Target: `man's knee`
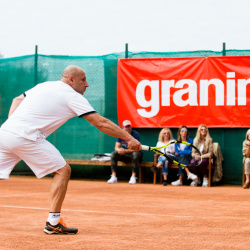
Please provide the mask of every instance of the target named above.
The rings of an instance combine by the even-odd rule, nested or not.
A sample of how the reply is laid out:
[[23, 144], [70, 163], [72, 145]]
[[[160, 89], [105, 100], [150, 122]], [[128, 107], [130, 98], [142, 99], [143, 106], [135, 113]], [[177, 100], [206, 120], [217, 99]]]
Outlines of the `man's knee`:
[[111, 156], [111, 161], [115, 161], [115, 162], [119, 160], [119, 156], [120, 156], [115, 150], [113, 153], [112, 151], [110, 158]]
[[111, 153], [111, 159], [116, 159], [118, 157], [118, 153], [115, 151]]
[[70, 177], [71, 173], [71, 168], [67, 163], [64, 168], [65, 168], [65, 172], [66, 171], [68, 176]]
[[70, 178], [71, 172], [71, 168], [67, 163], [64, 167], [58, 170], [54, 173], [53, 173], [54, 175], [57, 174], [61, 175], [67, 178]]
[[141, 152], [133, 152], [132, 155], [132, 159], [139, 162], [139, 160], [140, 162], [142, 157], [141, 156]]

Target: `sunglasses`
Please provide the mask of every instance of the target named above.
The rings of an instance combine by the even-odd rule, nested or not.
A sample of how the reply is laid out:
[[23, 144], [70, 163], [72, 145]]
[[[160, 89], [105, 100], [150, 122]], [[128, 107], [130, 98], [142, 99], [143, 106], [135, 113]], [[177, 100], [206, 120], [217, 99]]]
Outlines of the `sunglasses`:
[[207, 129], [206, 128], [202, 128], [199, 130], [203, 131], [207, 131]]
[[181, 132], [187, 132], [187, 130], [183, 129], [181, 129]]

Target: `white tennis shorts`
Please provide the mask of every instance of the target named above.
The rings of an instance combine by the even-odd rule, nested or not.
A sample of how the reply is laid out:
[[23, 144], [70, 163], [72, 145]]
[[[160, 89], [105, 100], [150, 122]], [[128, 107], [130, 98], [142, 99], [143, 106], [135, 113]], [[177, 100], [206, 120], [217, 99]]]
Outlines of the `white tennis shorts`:
[[11, 172], [16, 164], [22, 159], [30, 168], [33, 171], [37, 178], [41, 178], [62, 168], [66, 165], [66, 162], [60, 153], [52, 144], [42, 137], [36, 141], [32, 141], [25, 138], [19, 136], [11, 132], [0, 129], [0, 179], [8, 179]]

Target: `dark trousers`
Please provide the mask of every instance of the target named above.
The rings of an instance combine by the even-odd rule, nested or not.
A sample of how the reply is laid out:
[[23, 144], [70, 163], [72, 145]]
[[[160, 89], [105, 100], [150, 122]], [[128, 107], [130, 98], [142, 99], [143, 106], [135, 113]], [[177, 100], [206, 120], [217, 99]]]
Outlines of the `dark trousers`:
[[127, 153], [123, 155], [118, 154], [115, 150], [114, 152], [111, 153], [111, 170], [112, 172], [116, 172], [117, 168], [117, 162], [119, 161], [128, 162], [132, 162], [132, 173], [136, 173], [137, 170], [139, 166], [139, 162], [143, 161], [142, 160], [142, 152], [138, 151], [140, 152]]
[[[189, 165], [191, 158], [192, 158], [191, 155], [180, 154], [176, 156], [177, 161], [182, 164], [187, 165]], [[184, 175], [185, 173], [184, 167], [181, 167], [179, 164], [178, 169], [178, 175]]]
[[198, 176], [200, 171], [201, 175], [203, 176], [207, 175], [207, 166], [209, 163], [209, 158], [203, 158], [201, 164], [195, 167], [199, 162], [200, 161], [196, 161], [193, 157], [190, 163], [190, 164], [192, 167], [190, 169], [194, 174]]

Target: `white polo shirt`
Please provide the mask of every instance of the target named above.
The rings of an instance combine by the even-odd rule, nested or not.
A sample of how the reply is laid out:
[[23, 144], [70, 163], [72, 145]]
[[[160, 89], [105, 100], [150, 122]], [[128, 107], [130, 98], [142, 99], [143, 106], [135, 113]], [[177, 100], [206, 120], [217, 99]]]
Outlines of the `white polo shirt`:
[[13, 113], [1, 127], [1, 129], [12, 132], [22, 137], [35, 141], [41, 136], [46, 137], [48, 136], [68, 120], [73, 117], [77, 116], [81, 117], [96, 112], [86, 99], [67, 84], [61, 81], [52, 81], [46, 82], [37, 85], [33, 88], [24, 93], [25, 97], [24, 99]]

